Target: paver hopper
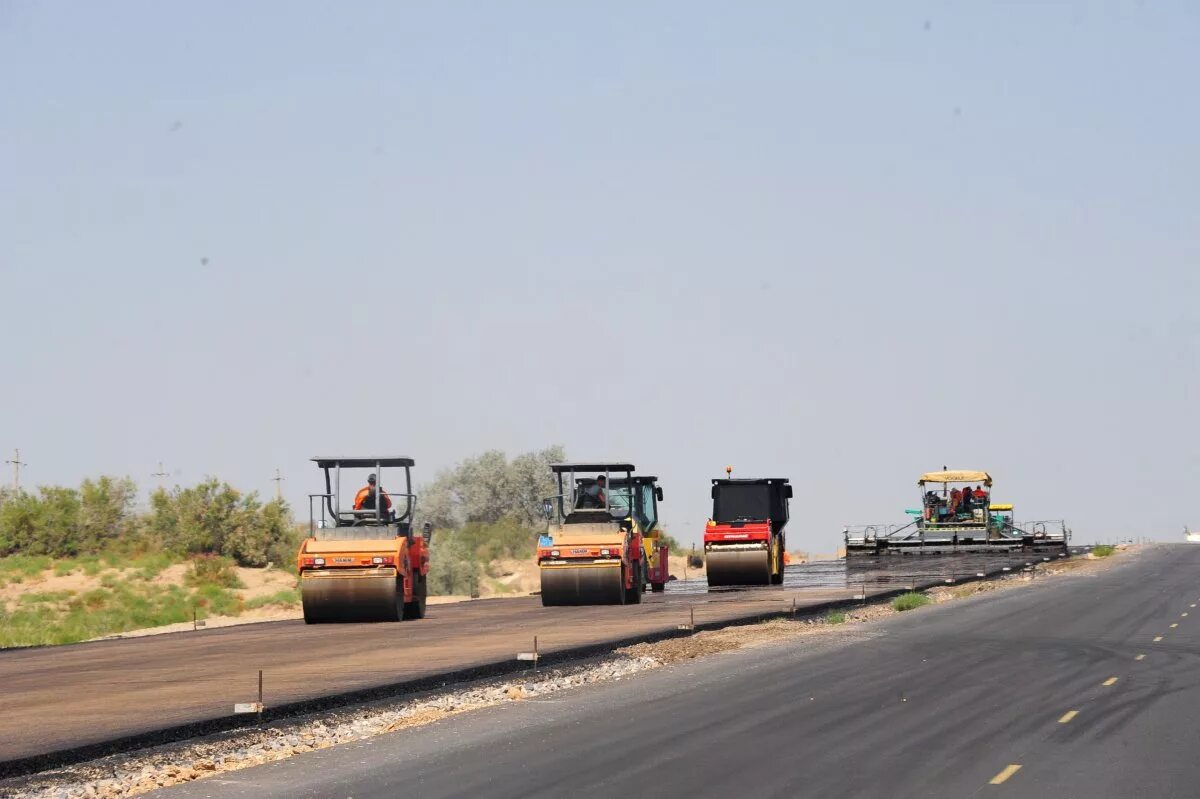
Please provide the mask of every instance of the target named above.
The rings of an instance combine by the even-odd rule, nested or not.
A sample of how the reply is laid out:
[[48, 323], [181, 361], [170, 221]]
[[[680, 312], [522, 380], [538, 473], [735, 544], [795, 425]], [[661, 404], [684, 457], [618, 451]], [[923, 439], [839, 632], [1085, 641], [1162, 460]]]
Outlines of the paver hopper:
[[[305, 622], [393, 621], [424, 618], [426, 605], [426, 579], [429, 568], [429, 539], [432, 531], [428, 524], [420, 535], [415, 535], [411, 526], [417, 498], [411, 491], [412, 459], [400, 457], [319, 457], [313, 459], [324, 472], [326, 493], [310, 495], [310, 535], [302, 544], [297, 557]], [[347, 469], [370, 470], [372, 478], [348, 510], [341, 506], [342, 471]], [[402, 469], [405, 492], [387, 492], [384, 487], [384, 469]]]

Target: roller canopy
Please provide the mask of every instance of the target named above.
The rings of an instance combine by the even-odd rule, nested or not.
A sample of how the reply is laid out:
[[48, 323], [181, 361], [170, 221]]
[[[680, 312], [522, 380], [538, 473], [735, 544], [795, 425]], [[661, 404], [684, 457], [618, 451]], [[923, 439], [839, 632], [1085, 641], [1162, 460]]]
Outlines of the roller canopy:
[[757, 479], [714, 479], [711, 493], [714, 501], [712, 519], [719, 523], [725, 523], [749, 520], [772, 520], [776, 530], [782, 530], [788, 520], [788, 500], [792, 495], [792, 489], [787, 478], [761, 478]]
[[611, 483], [612, 487], [623, 487], [630, 483], [637, 486], [656, 483], [658, 479], [656, 476], [634, 476], [628, 481], [623, 478], [613, 478]]
[[1013, 511], [1013, 504], [996, 504], [994, 503], [989, 506], [991, 511]]
[[332, 468], [338, 466], [345, 468], [372, 468], [376, 466], [385, 467], [411, 467], [415, 465], [415, 461], [411, 458], [394, 456], [385, 456], [383, 457], [315, 457], [311, 459], [321, 468]]
[[992, 486], [992, 479], [988, 473], [983, 471], [951, 470], [952, 471], [931, 472], [922, 475], [918, 482], [919, 485], [927, 483], [977, 482]]
[[551, 464], [550, 468], [554, 473], [585, 472], [630, 472], [635, 471], [635, 466], [629, 463], [621, 462], [579, 462], [577, 463], [561, 463]]

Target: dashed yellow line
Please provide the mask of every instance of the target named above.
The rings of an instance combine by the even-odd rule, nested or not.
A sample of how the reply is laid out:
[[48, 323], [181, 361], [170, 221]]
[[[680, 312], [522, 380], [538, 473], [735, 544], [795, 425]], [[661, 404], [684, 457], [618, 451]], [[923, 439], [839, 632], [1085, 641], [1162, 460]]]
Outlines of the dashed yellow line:
[[1078, 711], [1074, 710], [1070, 710], [1058, 719], [1058, 723], [1065, 724], [1071, 721], [1074, 717], [1078, 715]]
[[1010, 764], [1001, 771], [990, 780], [988, 784], [997, 785], [1002, 784], [1023, 767], [1019, 764]]
[[1154, 637], [1153, 641], [1155, 642], [1159, 642], [1163, 640], [1163, 636], [1159, 635], [1161, 636], [1158, 636]]
[[1110, 686], [1116, 683], [1119, 678], [1114, 676], [1109, 678], [1102, 683], [1102, 686]]
[[1144, 659], [1145, 658], [1145, 654], [1138, 654], [1135, 658], [1135, 660], [1140, 661]]

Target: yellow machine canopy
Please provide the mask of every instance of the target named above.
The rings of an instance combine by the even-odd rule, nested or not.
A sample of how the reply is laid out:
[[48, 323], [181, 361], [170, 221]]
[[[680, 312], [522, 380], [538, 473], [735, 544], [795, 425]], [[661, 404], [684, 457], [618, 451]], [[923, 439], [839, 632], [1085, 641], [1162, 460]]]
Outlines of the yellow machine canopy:
[[1013, 504], [1009, 503], [1003, 503], [999, 504], [990, 504], [990, 510], [996, 512], [1009, 512], [1013, 511]]
[[956, 470], [933, 472], [923, 474], [918, 482], [919, 486], [928, 483], [943, 483], [969, 482], [982, 483], [990, 487], [992, 483], [992, 479], [988, 473], [981, 471]]

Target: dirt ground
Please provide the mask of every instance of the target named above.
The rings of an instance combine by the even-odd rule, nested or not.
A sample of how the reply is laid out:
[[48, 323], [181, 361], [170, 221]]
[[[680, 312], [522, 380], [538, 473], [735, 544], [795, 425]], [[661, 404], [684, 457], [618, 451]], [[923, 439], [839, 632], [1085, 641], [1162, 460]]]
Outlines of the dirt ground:
[[[403, 728], [425, 725], [452, 715], [507, 702], [520, 701], [590, 684], [608, 681], [680, 661], [801, 638], [850, 632], [857, 625], [896, 615], [889, 602], [883, 601], [837, 613], [817, 613], [807, 617], [738, 625], [655, 642], [627, 646], [598, 662], [585, 662], [549, 670], [536, 677], [525, 675], [520, 682], [510, 678], [452, 686], [448, 690], [281, 721], [266, 729], [256, 728], [187, 741], [12, 781], [7, 785], [19, 799], [56, 799], [61, 796], [93, 796], [111, 799], [140, 795], [161, 787], [222, 774], [355, 740], [361, 740]], [[925, 595], [943, 603], [998, 590], [1011, 590], [1060, 575], [1097, 573], [1138, 554], [1134, 552], [1107, 558], [1084, 557], [1040, 565], [1035, 576], [1023, 572], [999, 579], [931, 589]]]

